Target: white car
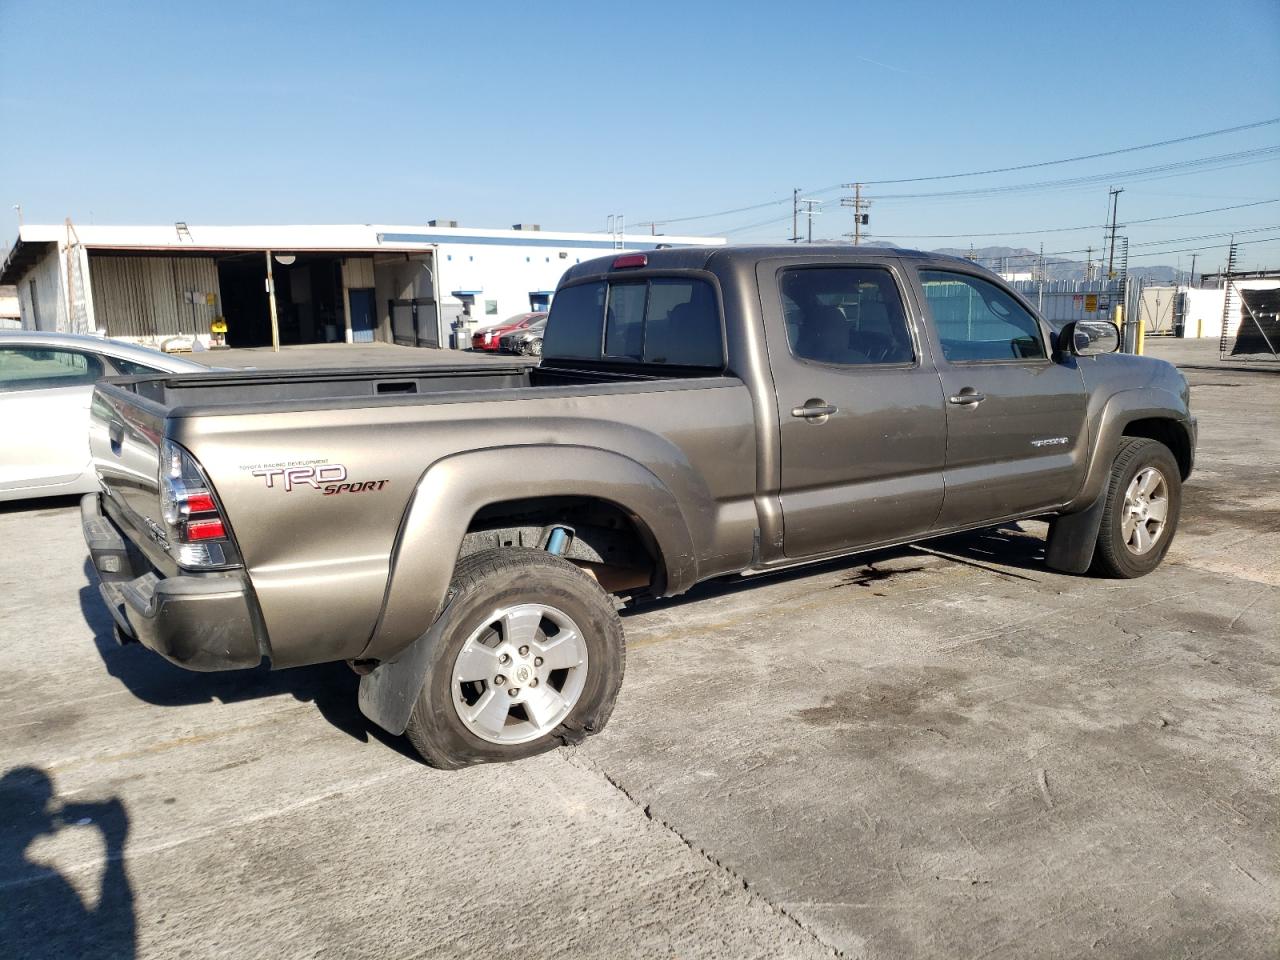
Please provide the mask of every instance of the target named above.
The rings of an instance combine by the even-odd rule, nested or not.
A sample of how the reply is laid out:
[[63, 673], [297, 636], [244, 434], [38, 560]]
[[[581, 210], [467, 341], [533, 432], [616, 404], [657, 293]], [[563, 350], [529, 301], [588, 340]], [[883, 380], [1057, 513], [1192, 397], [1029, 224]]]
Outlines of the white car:
[[88, 432], [90, 405], [94, 383], [102, 377], [170, 372], [208, 372], [210, 367], [182, 358], [96, 336], [19, 331], [0, 331], [0, 501], [93, 492], [99, 488], [90, 459]]

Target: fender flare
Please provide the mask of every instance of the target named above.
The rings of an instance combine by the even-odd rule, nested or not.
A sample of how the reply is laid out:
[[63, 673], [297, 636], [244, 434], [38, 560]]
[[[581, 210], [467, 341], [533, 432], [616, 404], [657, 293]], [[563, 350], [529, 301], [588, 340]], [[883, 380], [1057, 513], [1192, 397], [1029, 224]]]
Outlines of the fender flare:
[[1196, 436], [1190, 418], [1177, 395], [1155, 388], [1145, 387], [1118, 392], [1108, 398], [1099, 418], [1087, 472], [1081, 492], [1059, 515], [1051, 520], [1046, 550], [1046, 565], [1058, 571], [1076, 574], [1086, 573], [1091, 566], [1105, 506], [1107, 486], [1115, 456], [1128, 424], [1143, 419], [1165, 419], [1175, 424], [1186, 433], [1193, 454]]
[[1063, 510], [1063, 515], [1088, 510], [1105, 490], [1112, 465], [1126, 426], [1134, 421], [1146, 419], [1163, 419], [1172, 422], [1186, 434], [1193, 453], [1196, 438], [1190, 415], [1177, 395], [1155, 387], [1142, 387], [1118, 392], [1109, 397], [1095, 422], [1094, 437], [1084, 482], [1079, 493]]
[[697, 561], [690, 529], [674, 492], [645, 465], [616, 452], [588, 446], [533, 444], [478, 449], [452, 455], [433, 462], [420, 478], [403, 516], [392, 553], [391, 566], [380, 616], [361, 659], [389, 660], [400, 655], [437, 620], [443, 607], [464, 534], [477, 510], [500, 501], [543, 496], [584, 496], [613, 503], [642, 522], [657, 544], [668, 593], [681, 593], [697, 581]]

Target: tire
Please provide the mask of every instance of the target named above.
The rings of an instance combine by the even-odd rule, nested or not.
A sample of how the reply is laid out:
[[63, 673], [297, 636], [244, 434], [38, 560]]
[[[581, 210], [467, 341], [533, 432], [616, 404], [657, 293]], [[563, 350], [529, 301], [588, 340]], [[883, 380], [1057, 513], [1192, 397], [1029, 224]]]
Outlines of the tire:
[[625, 674], [625, 640], [613, 600], [592, 577], [567, 561], [543, 551], [524, 548], [487, 550], [461, 559], [455, 571], [442, 632], [429, 655], [427, 671], [406, 731], [414, 748], [432, 767], [455, 769], [479, 763], [509, 761], [540, 754], [561, 745], [578, 743], [605, 728]]
[[[1171, 545], [1179, 521], [1181, 502], [1181, 475], [1177, 462], [1169, 449], [1159, 442], [1148, 438], [1127, 437], [1122, 440], [1112, 467], [1094, 558], [1093, 572], [1100, 576], [1129, 579], [1144, 576], [1158, 567]], [[1155, 519], [1162, 508], [1164, 516], [1158, 524]], [[1149, 487], [1145, 498], [1142, 494], [1142, 487]]]
[[530, 342], [528, 349], [528, 354], [535, 357], [540, 357], [542, 354], [542, 350], [543, 342], [541, 337]]

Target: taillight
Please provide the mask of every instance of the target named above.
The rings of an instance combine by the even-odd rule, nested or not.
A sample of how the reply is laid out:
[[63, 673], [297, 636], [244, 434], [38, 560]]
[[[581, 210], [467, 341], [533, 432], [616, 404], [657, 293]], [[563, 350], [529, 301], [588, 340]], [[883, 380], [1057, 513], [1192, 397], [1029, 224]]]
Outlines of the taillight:
[[200, 465], [185, 449], [167, 438], [162, 444], [159, 482], [163, 519], [168, 531], [166, 550], [183, 567], [216, 567], [238, 562], [217, 500]]

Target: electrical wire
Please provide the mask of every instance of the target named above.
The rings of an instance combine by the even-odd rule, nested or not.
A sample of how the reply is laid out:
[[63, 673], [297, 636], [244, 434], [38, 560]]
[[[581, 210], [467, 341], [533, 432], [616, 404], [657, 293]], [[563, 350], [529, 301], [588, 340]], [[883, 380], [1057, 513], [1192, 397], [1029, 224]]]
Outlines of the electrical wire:
[[872, 181], [863, 181], [863, 186], [876, 186], [944, 180], [1040, 168], [1068, 163], [1097, 159], [1203, 139], [1280, 123], [1280, 117], [1152, 143], [1062, 159], [961, 173]]
[[881, 194], [873, 198], [875, 202], [927, 199], [944, 199], [966, 197], [978, 197], [1120, 182], [1130, 179], [1160, 179], [1167, 175], [1180, 175], [1185, 172], [1199, 172], [1264, 161], [1280, 153], [1280, 144], [1201, 158], [1088, 176], [956, 190], [900, 194]]
[[[1071, 232], [1096, 229], [1108, 229], [1110, 224], [1092, 224], [1075, 227], [1025, 229], [963, 234], [922, 235], [918, 234], [878, 234], [882, 239], [964, 239], [980, 237], [1019, 236], [1037, 234]], [[1280, 198], [1276, 198], [1202, 210], [1126, 221], [1123, 226], [1146, 224], [1232, 210], [1241, 209], [1280, 202]]]
[[[1119, 155], [1215, 137], [1263, 127], [1280, 123], [1280, 117], [1235, 126], [1191, 135], [1085, 155], [977, 171], [906, 178], [863, 181], [864, 185], [887, 185], [956, 179], [960, 178], [1040, 168]], [[712, 213], [638, 221], [645, 224], [662, 225], [715, 218], [787, 203], [791, 196], [784, 196], [777, 199]], [[809, 193], [827, 193], [841, 188], [845, 184], [834, 184]]]

